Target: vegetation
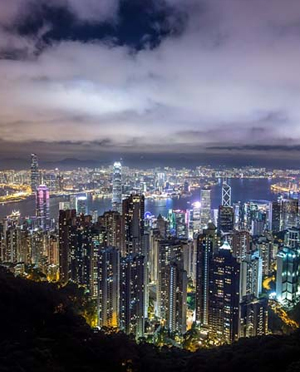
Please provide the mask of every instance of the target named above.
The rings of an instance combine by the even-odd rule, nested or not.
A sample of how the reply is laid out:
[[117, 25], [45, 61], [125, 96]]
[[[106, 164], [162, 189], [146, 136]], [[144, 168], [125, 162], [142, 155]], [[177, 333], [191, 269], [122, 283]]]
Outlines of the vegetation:
[[[143, 341], [137, 344], [132, 337], [127, 336], [121, 332], [94, 332], [88, 325], [83, 317], [87, 300], [83, 291], [74, 286], [59, 288], [54, 284], [30, 281], [15, 277], [0, 269], [0, 371], [33, 372], [41, 371], [46, 372], [106, 372], [110, 371], [155, 372], [242, 372], [254, 371], [259, 372], [283, 371], [291, 372], [300, 370], [300, 332], [296, 331], [290, 335], [278, 335], [242, 340], [234, 344], [211, 349], [204, 348], [193, 353], [174, 347], [158, 347]], [[197, 338], [197, 330], [192, 328], [185, 338], [186, 346], [192, 351]]]

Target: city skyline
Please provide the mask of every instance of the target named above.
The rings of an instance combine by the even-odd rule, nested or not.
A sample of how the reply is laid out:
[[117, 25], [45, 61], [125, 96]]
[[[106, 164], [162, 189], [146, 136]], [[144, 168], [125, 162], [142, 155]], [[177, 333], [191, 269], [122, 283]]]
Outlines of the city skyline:
[[290, 0], [289, 6], [278, 0], [273, 0], [271, 6], [260, 1], [227, 1], [189, 0], [185, 2], [166, 0], [141, 2], [134, 0], [88, 0], [83, 3], [77, 0], [50, 1], [20, 0], [9, 2], [0, 0], [0, 73], [1, 81], [0, 126], [1, 134], [0, 151], [1, 169], [6, 163], [21, 163], [27, 158], [28, 148], [47, 163], [72, 158], [81, 161], [112, 162], [124, 157], [128, 163], [151, 163], [178, 164], [201, 163], [226, 164], [299, 165], [300, 138], [299, 127], [300, 112], [297, 98], [300, 82], [297, 73], [300, 9], [297, 0]]

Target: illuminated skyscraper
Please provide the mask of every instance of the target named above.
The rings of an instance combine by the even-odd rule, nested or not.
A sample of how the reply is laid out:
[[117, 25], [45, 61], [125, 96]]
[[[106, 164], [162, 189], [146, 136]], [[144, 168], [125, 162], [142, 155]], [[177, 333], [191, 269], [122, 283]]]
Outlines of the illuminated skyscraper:
[[85, 193], [84, 195], [80, 195], [76, 196], [76, 208], [77, 214], [80, 214], [87, 215], [88, 211], [87, 204], [87, 196]]
[[76, 225], [76, 210], [75, 209], [71, 210], [61, 210], [59, 213], [59, 275], [61, 283], [67, 283], [71, 277], [70, 269], [71, 253], [72, 242], [74, 235], [74, 229]]
[[218, 236], [216, 227], [211, 223], [209, 223], [208, 228], [204, 229], [203, 233], [198, 236], [197, 241], [197, 251], [196, 274], [196, 321], [204, 325], [208, 325], [209, 286], [210, 270], [213, 254], [217, 252], [219, 244]]
[[241, 300], [244, 296], [252, 295], [258, 299], [262, 291], [262, 260], [260, 256], [258, 250], [253, 254], [247, 254], [245, 258], [242, 260], [241, 265], [240, 288], [240, 298]]
[[112, 179], [113, 184], [112, 207], [113, 211], [116, 211], [122, 214], [122, 166], [120, 162], [115, 162], [113, 168], [113, 181]]
[[299, 223], [298, 199], [282, 199], [281, 204], [281, 230], [284, 230], [293, 227], [298, 227]]
[[275, 202], [270, 203], [269, 212], [269, 220], [270, 230], [274, 232], [276, 232], [280, 231], [280, 227], [281, 211], [281, 203], [277, 201], [273, 201]]
[[44, 185], [39, 185], [36, 191], [36, 212], [37, 222], [39, 227], [44, 230], [49, 230], [50, 226], [50, 217], [49, 196], [49, 189]]
[[240, 316], [239, 337], [251, 337], [262, 336], [268, 334], [268, 300], [265, 298], [258, 299], [251, 295], [247, 295], [243, 300], [240, 305]]
[[299, 248], [293, 248], [285, 247], [277, 254], [277, 264], [276, 287], [276, 296], [279, 301], [287, 302], [291, 302], [295, 300], [299, 294], [299, 272], [300, 256], [300, 252]]
[[166, 319], [166, 326], [169, 332], [179, 332], [179, 334], [183, 334], [186, 332], [187, 312], [187, 272], [183, 268], [183, 263], [175, 260], [168, 265], [167, 272], [167, 283], [168, 287], [167, 292], [167, 296], [165, 300], [167, 310]]
[[39, 173], [38, 158], [36, 154], [31, 154], [31, 190], [33, 194], [35, 193], [39, 185], [40, 181]]
[[223, 206], [219, 206], [218, 217], [218, 230], [223, 233], [227, 233], [233, 230], [234, 228], [234, 209], [229, 206], [225, 206], [221, 205]]
[[211, 220], [211, 191], [212, 190], [205, 188], [201, 190], [201, 228], [203, 229], [207, 228], [208, 224]]
[[163, 320], [168, 319], [168, 314], [171, 310], [169, 308], [169, 298], [170, 272], [170, 264], [173, 262], [183, 262], [183, 253], [182, 242], [177, 239], [173, 238], [172, 239], [162, 240], [158, 242], [158, 270], [157, 293], [157, 304], [156, 315]]
[[238, 230], [240, 231], [235, 231], [231, 234], [228, 237], [228, 242], [229, 240], [233, 251], [233, 255], [236, 257], [239, 262], [245, 258], [248, 253], [250, 253], [250, 246], [251, 236], [249, 232], [245, 230]]
[[100, 250], [98, 268], [99, 266], [99, 291], [98, 295], [99, 307], [99, 325], [109, 327], [118, 327], [119, 319], [119, 299], [120, 277], [120, 254], [118, 250], [112, 247]]
[[102, 216], [98, 218], [98, 220], [100, 224], [104, 229], [104, 245], [107, 247], [113, 247], [119, 249], [121, 249], [122, 240], [121, 229], [121, 221], [122, 223], [121, 215], [116, 211], [106, 211]]
[[123, 235], [122, 254], [124, 256], [128, 254], [135, 253], [143, 254], [144, 232], [144, 202], [144, 196], [140, 194], [133, 194], [123, 201], [123, 205], [122, 226]]
[[224, 180], [222, 187], [222, 206], [227, 207], [231, 207], [231, 188]]
[[229, 245], [225, 242], [223, 246], [220, 248], [218, 253], [214, 255], [211, 263], [209, 287], [209, 304], [208, 313], [209, 327], [213, 336], [218, 338], [223, 342], [230, 343], [236, 341], [238, 338], [239, 324], [239, 291], [240, 269], [240, 265], [233, 256]]
[[133, 334], [137, 339], [144, 336], [145, 320], [145, 307], [146, 301], [145, 296], [147, 284], [145, 274], [146, 272], [145, 268], [146, 264], [144, 256], [140, 255], [128, 255], [127, 257], [121, 258], [120, 271], [120, 328], [128, 334]]

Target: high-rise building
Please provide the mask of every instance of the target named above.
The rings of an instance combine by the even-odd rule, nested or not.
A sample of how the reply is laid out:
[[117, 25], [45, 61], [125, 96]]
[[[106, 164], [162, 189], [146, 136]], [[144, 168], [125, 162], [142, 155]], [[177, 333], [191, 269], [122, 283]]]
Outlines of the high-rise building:
[[170, 231], [173, 236], [184, 239], [188, 238], [188, 215], [186, 211], [178, 210], [172, 210], [171, 223], [170, 222], [171, 227]]
[[223, 182], [222, 189], [222, 206], [225, 207], [231, 207], [231, 186], [228, 185], [227, 182]]
[[199, 233], [201, 232], [201, 203], [198, 201], [193, 204], [193, 207], [191, 211], [191, 227], [193, 235], [195, 236]]
[[81, 195], [77, 195], [75, 201], [75, 207], [78, 215], [83, 214], [83, 215], [87, 215], [88, 211], [87, 204], [87, 195], [85, 194]]
[[159, 230], [160, 236], [164, 239], [166, 238], [168, 229], [168, 223], [167, 219], [165, 219], [160, 213], [157, 218], [156, 225], [157, 229]]
[[137, 339], [144, 336], [145, 324], [145, 307], [146, 301], [145, 297], [147, 284], [145, 275], [146, 271], [146, 264], [144, 256], [136, 254], [121, 258], [120, 271], [120, 328], [128, 334], [133, 334]]
[[44, 185], [39, 185], [36, 191], [36, 211], [37, 223], [40, 228], [44, 230], [49, 230], [50, 226], [50, 211], [49, 200], [50, 196], [49, 195], [49, 191], [48, 187]]
[[208, 318], [209, 328], [212, 336], [218, 338], [221, 342], [230, 343], [236, 341], [238, 338], [239, 324], [239, 291], [240, 265], [232, 254], [229, 244], [226, 241], [217, 254], [214, 254], [211, 262], [209, 286], [208, 311]]
[[228, 235], [228, 240], [231, 246], [233, 251], [233, 255], [236, 257], [239, 262], [245, 258], [248, 253], [250, 253], [250, 248], [251, 236], [249, 232], [245, 230], [240, 230], [238, 231], [234, 231], [232, 234]]
[[232, 207], [228, 206], [219, 206], [218, 221], [218, 228], [219, 232], [226, 233], [233, 231], [234, 227], [234, 211]]
[[144, 205], [145, 203], [143, 195], [139, 194], [132, 194], [131, 196], [123, 200], [122, 231], [123, 238], [122, 249], [122, 256], [133, 253], [143, 254], [143, 247], [144, 239], [143, 241], [144, 231], [144, 213], [145, 209]]
[[254, 241], [254, 245], [259, 252], [259, 256], [261, 257], [262, 261], [263, 276], [264, 275], [268, 275], [271, 273], [272, 269], [271, 264], [272, 264], [273, 254], [273, 243], [272, 238], [266, 235], [267, 236], [262, 236], [255, 240]]
[[100, 327], [111, 327], [116, 328], [119, 324], [119, 313], [120, 279], [120, 251], [114, 248], [110, 247], [100, 251], [99, 257], [98, 268], [99, 291], [98, 292], [99, 314], [99, 323]]
[[76, 210], [61, 210], [59, 213], [59, 275], [61, 283], [67, 283], [70, 278], [70, 260], [72, 241], [74, 232], [73, 231], [74, 226], [76, 226]]
[[277, 262], [276, 285], [276, 295], [277, 299], [281, 302], [291, 302], [295, 300], [299, 294], [299, 276], [300, 254], [300, 248], [294, 248], [284, 247], [277, 255]]
[[285, 245], [290, 248], [296, 249], [300, 247], [300, 229], [295, 227], [291, 228], [290, 227], [285, 235]]
[[203, 229], [207, 228], [208, 224], [211, 220], [211, 190], [207, 188], [205, 188], [201, 190], [200, 200], [201, 198], [201, 213], [200, 211], [201, 217], [201, 228]]
[[293, 227], [298, 227], [299, 225], [299, 219], [298, 200], [296, 199], [282, 199], [281, 202], [281, 230], [284, 230]]
[[113, 187], [112, 194], [113, 192], [112, 199], [112, 207], [113, 211], [116, 211], [122, 214], [122, 166], [120, 162], [115, 162], [113, 168], [113, 177], [112, 184], [113, 182]]
[[31, 154], [31, 190], [34, 195], [40, 183], [39, 169], [38, 162], [38, 158], [36, 154]]
[[211, 223], [209, 223], [208, 228], [204, 229], [203, 233], [198, 235], [197, 242], [197, 250], [196, 273], [196, 321], [203, 325], [207, 326], [208, 324], [209, 290], [210, 270], [213, 254], [217, 252], [219, 245], [219, 241], [216, 227]]
[[187, 314], [187, 272], [183, 268], [183, 263], [175, 260], [171, 262], [168, 266], [167, 271], [167, 286], [168, 284], [167, 296], [165, 300], [167, 310], [166, 317], [166, 327], [169, 332], [178, 332], [179, 334], [183, 334], [186, 332]]
[[252, 294], [255, 298], [259, 298], [262, 291], [262, 260], [260, 256], [258, 251], [254, 252], [256, 253], [251, 254], [247, 254], [245, 258], [241, 261], [240, 292], [240, 300], [244, 297]]
[[276, 233], [276, 232], [280, 231], [281, 212], [281, 204], [279, 201], [275, 201], [271, 203], [269, 209], [269, 218], [270, 230]]
[[158, 241], [158, 259], [157, 282], [157, 294], [156, 298], [157, 302], [156, 311], [156, 315], [164, 321], [167, 317], [168, 311], [168, 307], [169, 303], [167, 299], [169, 287], [169, 267], [172, 262], [182, 262], [183, 256], [182, 242], [177, 239], [173, 238], [172, 239], [162, 240]]
[[268, 334], [268, 300], [265, 298], [258, 299], [251, 295], [247, 295], [249, 296], [244, 297], [240, 305], [240, 320], [239, 337], [251, 337], [262, 336]]
[[122, 245], [122, 235], [121, 231], [122, 219], [120, 213], [116, 211], [108, 211], [98, 218], [98, 222], [100, 223], [100, 226], [104, 228], [104, 245], [107, 247], [112, 247], [116, 248], [120, 250]]

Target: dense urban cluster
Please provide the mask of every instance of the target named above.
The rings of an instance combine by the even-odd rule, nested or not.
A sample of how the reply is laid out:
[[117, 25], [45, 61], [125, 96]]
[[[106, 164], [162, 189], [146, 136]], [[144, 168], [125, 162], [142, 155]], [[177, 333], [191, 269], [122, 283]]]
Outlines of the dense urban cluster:
[[[30, 187], [36, 201], [36, 216], [25, 217], [16, 211], [2, 220], [0, 233], [1, 243], [0, 258], [2, 266], [9, 268], [13, 273], [30, 279], [57, 282], [64, 286], [71, 282], [85, 289], [87, 295], [94, 304], [95, 311], [90, 323], [95, 329], [103, 329], [109, 332], [120, 330], [133, 335], [138, 340], [144, 340], [161, 345], [186, 346], [189, 350], [232, 342], [241, 338], [266, 335], [271, 332], [268, 321], [270, 309], [278, 312], [287, 323], [292, 322], [285, 313], [297, 305], [300, 292], [300, 220], [298, 199], [294, 194], [282, 195], [274, 202], [233, 202], [232, 190], [227, 179], [242, 175], [237, 170], [204, 172], [201, 167], [194, 171], [181, 172], [180, 183], [173, 187], [174, 180], [167, 170], [144, 174], [142, 178], [129, 172], [117, 161], [109, 174], [102, 171], [102, 192], [111, 196], [112, 208], [98, 217], [98, 210], [88, 211], [86, 192], [97, 187], [94, 181], [84, 182], [84, 175], [80, 174], [82, 186], [71, 187], [58, 170], [55, 177], [49, 179], [41, 177], [37, 156], [33, 154], [31, 158]], [[153, 216], [145, 211], [145, 197], [162, 197], [172, 194], [184, 196], [199, 185], [199, 202], [195, 202], [186, 210], [169, 210], [167, 216]], [[211, 187], [217, 177], [223, 177], [221, 205], [214, 211], [211, 205]], [[58, 219], [50, 219], [50, 192], [66, 193], [67, 197], [59, 205]], [[274, 177], [274, 173], [259, 169], [243, 169], [249, 177]], [[291, 175], [291, 171], [282, 171], [281, 176]], [[86, 170], [86, 178], [91, 174]]]

